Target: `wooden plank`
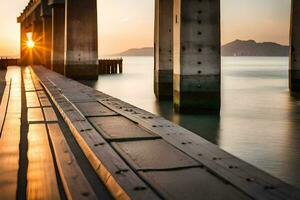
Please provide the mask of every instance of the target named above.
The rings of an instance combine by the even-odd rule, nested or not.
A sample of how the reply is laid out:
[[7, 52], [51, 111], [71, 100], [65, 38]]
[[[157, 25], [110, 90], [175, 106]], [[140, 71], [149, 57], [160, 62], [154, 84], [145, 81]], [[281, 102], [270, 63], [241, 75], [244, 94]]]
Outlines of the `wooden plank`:
[[112, 145], [123, 158], [136, 170], [168, 170], [173, 169], [193, 167], [200, 166], [200, 164], [186, 155], [182, 152], [175, 148], [174, 146], [170, 145], [160, 138], [156, 140], [145, 140], [122, 142], [113, 142]]
[[85, 117], [91, 117], [104, 116], [108, 116], [117, 115], [116, 113], [110, 110], [102, 105], [96, 101], [97, 102], [91, 102], [79, 103], [75, 103], [75, 105]]
[[218, 200], [241, 200], [252, 199], [236, 189], [231, 185], [226, 183], [214, 176], [210, 173], [204, 168], [188, 168], [190, 169], [185, 169], [166, 171], [157, 171], [139, 172], [150, 185], [156, 189], [161, 195], [164, 199], [181, 200], [193, 200], [197, 199]]
[[43, 107], [50, 107], [51, 105], [51, 104], [48, 98], [42, 98], [41, 100], [40, 98], [40, 102], [42, 106]]
[[7, 77], [8, 79], [12, 78], [11, 81], [11, 95], [9, 97], [7, 111], [1, 135], [0, 142], [0, 199], [16, 199], [17, 183], [18, 179], [19, 159], [19, 150], [21, 122], [21, 82], [20, 69], [8, 67]]
[[44, 121], [43, 112], [42, 114], [42, 109], [40, 108], [28, 108], [28, 120], [29, 124], [31, 122], [42, 122]]
[[96, 199], [95, 194], [91, 187], [80, 168], [64, 137], [62, 132], [58, 124], [48, 124], [49, 133], [53, 146], [56, 160], [61, 178], [63, 183], [64, 189], [68, 199]]
[[7, 119], [4, 124], [2, 135], [0, 141], [0, 193], [0, 199], [15, 199], [16, 195], [17, 188], [19, 163], [19, 152], [20, 132], [20, 128], [21, 124], [20, 119]]
[[10, 82], [7, 84], [6, 84], [2, 97], [1, 101], [0, 110], [0, 136], [1, 138], [1, 133], [3, 128], [5, 116], [6, 116], [6, 113], [9, 101], [10, 86]]
[[37, 92], [26, 92], [26, 100], [27, 106], [28, 108], [32, 107], [30, 108], [35, 107], [40, 107], [40, 105], [37, 94], [35, 93]]
[[106, 139], [115, 141], [118, 140], [122, 140], [151, 139], [155, 139], [160, 138], [159, 136], [148, 131], [138, 126], [138, 125], [127, 119], [122, 116], [110, 116], [108, 117], [94, 117], [87, 119], [91, 122], [98, 132], [102, 134]]
[[58, 121], [57, 117], [52, 107], [45, 107], [47, 108], [43, 108], [43, 113], [44, 111], [45, 118], [47, 122], [54, 122]]
[[29, 124], [28, 141], [28, 161], [27, 184], [27, 199], [47, 199], [51, 200], [60, 199], [59, 191], [58, 189], [55, 171], [54, 165], [48, 140], [46, 128], [45, 124]]

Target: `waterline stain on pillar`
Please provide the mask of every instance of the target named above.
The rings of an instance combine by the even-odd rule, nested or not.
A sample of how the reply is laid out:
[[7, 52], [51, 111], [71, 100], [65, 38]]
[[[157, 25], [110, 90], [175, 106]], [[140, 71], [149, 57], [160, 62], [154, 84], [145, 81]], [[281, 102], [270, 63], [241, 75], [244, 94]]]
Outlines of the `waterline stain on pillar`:
[[291, 18], [290, 39], [290, 52], [289, 73], [289, 86], [291, 91], [294, 92], [300, 92], [300, 25], [299, 27], [300, 19], [300, 1], [298, 0], [292, 0], [291, 9]]
[[65, 41], [65, 76], [75, 79], [98, 79], [98, 46], [97, 23], [97, 0], [66, 0], [66, 36]]
[[65, 37], [65, 6], [64, 1], [58, 0], [54, 1], [53, 1], [49, 4], [52, 8], [52, 39], [51, 60], [51, 69], [54, 71], [63, 75], [65, 74], [64, 65], [64, 57]]
[[155, 45], [154, 43], [155, 51], [155, 61], [154, 84], [154, 91], [156, 96], [159, 100], [172, 99], [173, 97], [173, 0], [156, 0], [155, 3]]
[[177, 112], [218, 112], [220, 111], [220, 71], [221, 66], [220, 45], [220, 0], [174, 0], [174, 74], [173, 78], [174, 82], [174, 107]]

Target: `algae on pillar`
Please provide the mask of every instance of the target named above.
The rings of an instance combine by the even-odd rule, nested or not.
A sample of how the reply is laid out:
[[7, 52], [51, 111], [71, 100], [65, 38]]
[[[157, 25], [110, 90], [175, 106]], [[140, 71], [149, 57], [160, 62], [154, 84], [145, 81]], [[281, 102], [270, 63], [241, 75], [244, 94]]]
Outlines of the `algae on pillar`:
[[66, 25], [65, 36], [66, 34], [65, 51], [65, 76], [76, 79], [98, 79], [98, 45], [97, 22], [97, 0], [65, 0], [66, 12]]
[[154, 56], [155, 54], [155, 60], [154, 83], [154, 90], [156, 97], [160, 100], [169, 99], [173, 99], [173, 0], [155, 0], [155, 41], [154, 45], [155, 49]]
[[64, 56], [65, 46], [65, 5], [64, 0], [53, 0], [50, 2], [49, 0], [49, 6], [51, 6], [52, 12], [52, 39], [51, 60], [51, 69], [54, 71], [63, 75], [65, 74]]
[[174, 106], [176, 111], [181, 112], [220, 112], [220, 74], [221, 70], [220, 39], [220, 0], [174, 0], [174, 75], [173, 79], [174, 83]]
[[291, 16], [290, 37], [290, 52], [289, 73], [289, 86], [291, 91], [294, 92], [300, 92], [300, 25], [299, 27], [300, 19], [300, 1], [298, 0], [292, 0], [291, 7]]

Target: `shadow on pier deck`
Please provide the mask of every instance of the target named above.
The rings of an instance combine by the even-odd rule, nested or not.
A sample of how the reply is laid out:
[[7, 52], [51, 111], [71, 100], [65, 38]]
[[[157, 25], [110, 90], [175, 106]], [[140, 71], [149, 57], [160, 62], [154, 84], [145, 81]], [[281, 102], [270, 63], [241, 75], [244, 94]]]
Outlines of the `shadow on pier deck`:
[[191, 132], [166, 120], [67, 78], [40, 66], [23, 68], [9, 67], [4, 81], [4, 71], [0, 71], [0, 93], [2, 97], [0, 109], [0, 126], [1, 130], [0, 147], [0, 199], [26, 199], [59, 199], [64, 198], [89, 199], [192, 199], [300, 199], [300, 194], [299, 190], [238, 159]]

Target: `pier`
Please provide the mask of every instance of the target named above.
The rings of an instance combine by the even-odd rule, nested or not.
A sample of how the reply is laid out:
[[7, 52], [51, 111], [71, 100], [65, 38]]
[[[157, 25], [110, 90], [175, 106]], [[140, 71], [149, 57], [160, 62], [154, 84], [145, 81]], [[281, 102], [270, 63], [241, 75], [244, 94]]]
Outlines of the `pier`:
[[187, 130], [166, 120], [106, 94], [95, 90], [78, 82], [65, 77], [41, 66], [30, 67], [8, 67], [7, 72], [1, 71], [1, 76], [2, 97], [0, 109], [0, 125], [1, 129], [0, 146], [0, 199], [26, 198], [31, 199], [60, 199], [64, 197], [70, 198], [87, 199], [196, 199], [203, 197], [210, 199], [300, 199], [300, 190], [279, 180], [222, 150], [216, 146]]
[[[131, 200], [149, 199], [192, 200], [196, 199], [221, 200], [225, 199], [286, 200], [300, 200], [300, 190], [278, 179], [230, 154], [192, 132], [165, 119], [83, 84], [77, 80], [97, 80], [100, 74], [115, 74], [123, 72], [123, 59], [98, 59], [97, 0], [30, 0], [28, 4], [18, 18], [21, 30], [20, 39], [20, 60], [1, 60], [0, 83], [0, 199], [106, 199]], [[158, 100], [173, 99], [174, 109], [178, 112], [199, 112], [219, 113], [221, 104], [220, 6], [220, 0], [155, 0], [155, 28], [154, 91]], [[297, 24], [299, 20], [300, 2], [294, 0], [292, 4], [290, 67], [290, 87], [292, 92], [297, 91], [299, 82], [298, 47], [300, 43]]]
[[19, 64], [19, 59], [14, 58], [0, 57], [0, 69], [6, 69], [8, 66], [17, 65]]
[[99, 61], [98, 72], [100, 75], [107, 74], [122, 74], [123, 72], [123, 59], [121, 58], [117, 59], [100, 59]]

